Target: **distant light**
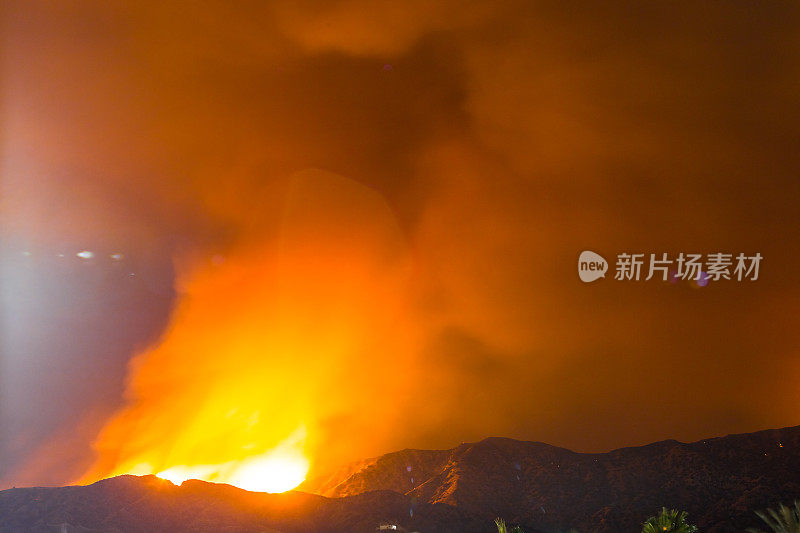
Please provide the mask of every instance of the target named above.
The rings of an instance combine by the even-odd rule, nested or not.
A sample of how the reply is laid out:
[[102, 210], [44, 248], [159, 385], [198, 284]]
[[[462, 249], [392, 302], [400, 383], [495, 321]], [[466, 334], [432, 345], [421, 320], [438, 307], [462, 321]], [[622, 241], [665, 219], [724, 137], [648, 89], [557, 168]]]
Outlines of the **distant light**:
[[65, 254], [63, 253], [59, 253], [56, 255], [60, 258], [61, 258], [65, 257]]
[[123, 254], [121, 253], [114, 253], [109, 256], [112, 259], [116, 261], [120, 260], [123, 258]]
[[90, 251], [81, 251], [76, 254], [76, 256], [77, 256], [84, 259], [90, 259], [94, 257], [94, 253]]

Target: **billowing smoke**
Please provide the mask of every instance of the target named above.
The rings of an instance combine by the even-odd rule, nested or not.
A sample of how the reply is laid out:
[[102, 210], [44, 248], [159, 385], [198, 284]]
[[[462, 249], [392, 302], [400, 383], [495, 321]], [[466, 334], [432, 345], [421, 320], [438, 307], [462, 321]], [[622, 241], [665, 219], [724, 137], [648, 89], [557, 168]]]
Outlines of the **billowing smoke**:
[[[207, 477], [236, 478], [236, 462], [278, 451], [321, 471], [352, 459], [405, 447], [444, 447], [494, 434], [541, 440], [586, 451], [670, 438], [687, 439], [796, 423], [797, 319], [790, 304], [798, 298], [798, 156], [794, 146], [800, 129], [798, 8], [776, 4], [752, 6], [619, 3], [586, 8], [559, 3], [287, 2], [236, 4], [211, 1], [186, 7], [160, 2], [58, 4], [20, 0], [4, 7], [2, 87], [2, 303], [0, 351], [0, 478], [3, 484], [61, 483], [131, 471], [142, 472], [217, 465]], [[581, 285], [574, 271], [577, 254], [586, 248], [602, 252], [759, 252], [766, 258], [761, 281], [706, 288], [614, 283]], [[680, 394], [662, 392], [663, 375], [680, 375]]]
[[[265, 454], [299, 430], [304, 435], [297, 443], [298, 454], [309, 454], [317, 464], [351, 457], [352, 438], [386, 447], [393, 433], [374, 428], [401, 427], [407, 420], [405, 396], [415, 391], [421, 366], [418, 360], [424, 327], [414, 309], [413, 269], [410, 252], [390, 208], [378, 194], [350, 180], [318, 171], [306, 171], [289, 180], [277, 233], [272, 240], [261, 239], [204, 261], [193, 256], [179, 275], [180, 299], [167, 332], [155, 348], [132, 360], [127, 406], [105, 427], [97, 444], [100, 459], [88, 479], [130, 472], [158, 473], [178, 465], [217, 465]], [[230, 481], [221, 472], [219, 481]]]

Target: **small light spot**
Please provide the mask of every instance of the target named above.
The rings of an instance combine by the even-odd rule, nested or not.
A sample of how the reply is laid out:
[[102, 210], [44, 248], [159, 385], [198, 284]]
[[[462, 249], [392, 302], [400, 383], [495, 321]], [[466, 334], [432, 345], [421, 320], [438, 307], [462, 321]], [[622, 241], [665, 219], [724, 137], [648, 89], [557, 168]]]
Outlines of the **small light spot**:
[[94, 253], [90, 251], [81, 251], [76, 254], [76, 256], [81, 258], [84, 259], [91, 259], [94, 257]]
[[114, 253], [109, 256], [112, 260], [113, 260], [117, 261], [122, 259], [124, 257], [122, 253]]

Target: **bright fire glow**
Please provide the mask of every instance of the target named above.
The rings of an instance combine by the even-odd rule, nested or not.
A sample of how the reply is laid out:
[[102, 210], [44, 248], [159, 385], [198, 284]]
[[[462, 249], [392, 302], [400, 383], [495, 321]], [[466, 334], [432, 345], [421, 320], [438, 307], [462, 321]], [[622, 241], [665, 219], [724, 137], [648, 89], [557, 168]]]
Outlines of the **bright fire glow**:
[[239, 461], [235, 461], [214, 465], [175, 466], [157, 473], [158, 477], [179, 484], [189, 479], [198, 479], [234, 485], [247, 490], [274, 493], [284, 492], [294, 488], [304, 481], [309, 468], [309, 461], [294, 446], [304, 432], [301, 427], [298, 432], [277, 448], [264, 454]]
[[[311, 463], [304, 454], [303, 449], [306, 437], [306, 430], [302, 425], [295, 432], [273, 449], [261, 454], [215, 464], [207, 464], [177, 465], [158, 471], [150, 463], [144, 462], [132, 466], [119, 468], [110, 475], [120, 475], [124, 474], [141, 475], [153, 474], [178, 485], [188, 480], [195, 479], [218, 483], [226, 483], [247, 490], [260, 492], [279, 493], [294, 489], [305, 480]], [[224, 453], [228, 454], [232, 453], [232, 449], [226, 449]]]
[[[155, 474], [176, 483], [192, 478], [228, 484], [255, 491], [278, 492], [292, 489], [304, 480], [311, 466], [319, 471], [376, 451], [378, 440], [392, 435], [386, 430], [397, 417], [425, 417], [425, 411], [408, 413], [402, 402], [417, 379], [413, 358], [419, 351], [417, 326], [410, 320], [408, 278], [405, 248], [391, 212], [379, 196], [350, 181], [314, 174], [294, 182], [286, 208], [281, 210], [281, 233], [275, 242], [261, 242], [226, 252], [224, 261], [213, 260], [214, 255], [183, 258], [177, 287], [181, 296], [168, 328], [156, 346], [138, 355], [130, 364], [125, 405], [108, 420], [94, 443], [98, 460], [78, 482], [85, 483], [120, 474]], [[392, 394], [383, 393], [378, 376], [391, 381]]]

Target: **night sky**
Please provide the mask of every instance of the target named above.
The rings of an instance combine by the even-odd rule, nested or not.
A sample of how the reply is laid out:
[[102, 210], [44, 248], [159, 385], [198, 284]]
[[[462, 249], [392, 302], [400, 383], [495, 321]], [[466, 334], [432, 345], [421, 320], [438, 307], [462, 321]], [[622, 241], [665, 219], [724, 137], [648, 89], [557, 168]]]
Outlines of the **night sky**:
[[[169, 465], [171, 453], [193, 447], [187, 420], [214, 420], [211, 404], [227, 417], [244, 404], [260, 406], [248, 424], [262, 425], [272, 446], [304, 424], [312, 473], [401, 448], [447, 448], [493, 435], [540, 441], [580, 451], [602, 451], [669, 438], [684, 440], [800, 424], [800, 10], [796, 2], [400, 2], [359, 0], [328, 2], [56, 2], [13, 0], [3, 5], [0, 83], [0, 486], [67, 483], [105, 475], [157, 445], [159, 464]], [[619, 281], [612, 278], [617, 253], [763, 255], [757, 281]], [[605, 279], [583, 284], [576, 273], [581, 251], [594, 250], [612, 263]]]

